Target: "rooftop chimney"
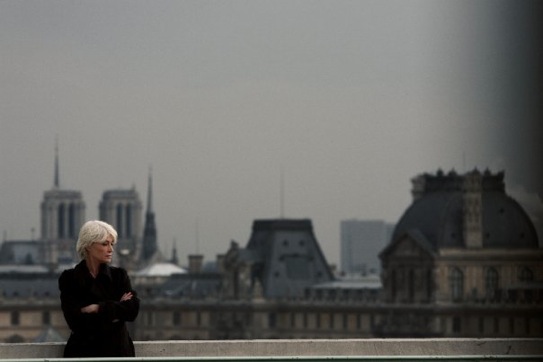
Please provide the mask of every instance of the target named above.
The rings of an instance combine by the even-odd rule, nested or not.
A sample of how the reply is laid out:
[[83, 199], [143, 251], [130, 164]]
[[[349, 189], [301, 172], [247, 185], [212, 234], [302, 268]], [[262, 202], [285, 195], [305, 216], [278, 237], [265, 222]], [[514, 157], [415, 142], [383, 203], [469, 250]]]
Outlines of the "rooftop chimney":
[[189, 267], [189, 273], [192, 274], [196, 274], [201, 273], [202, 269], [203, 259], [203, 255], [199, 254], [198, 255], [192, 254], [194, 255], [188, 255]]

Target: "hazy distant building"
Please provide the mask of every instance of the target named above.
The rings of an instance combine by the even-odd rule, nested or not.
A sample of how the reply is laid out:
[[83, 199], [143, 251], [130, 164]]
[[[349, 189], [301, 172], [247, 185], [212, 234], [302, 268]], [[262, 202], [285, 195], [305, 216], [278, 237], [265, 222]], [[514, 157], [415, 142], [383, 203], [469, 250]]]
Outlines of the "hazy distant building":
[[142, 204], [138, 193], [134, 187], [130, 189], [117, 189], [104, 191], [99, 206], [99, 219], [109, 223], [115, 228], [118, 234], [118, 239], [116, 247], [117, 253], [123, 256], [135, 256], [139, 251], [142, 238]]
[[80, 228], [84, 222], [85, 208], [81, 191], [62, 190], [55, 187], [54, 189], [44, 192], [44, 197], [41, 208], [42, 210], [42, 239], [47, 240], [61, 240], [68, 239], [73, 241], [77, 239]]
[[380, 270], [380, 261], [378, 255], [386, 246], [390, 240], [393, 228], [393, 225], [381, 220], [356, 220], [343, 220], [340, 225], [341, 241], [341, 258], [340, 262], [342, 274], [353, 275], [379, 274]]
[[225, 282], [225, 297], [236, 299], [251, 298], [260, 293], [266, 298], [285, 298], [302, 297], [309, 286], [330, 281], [334, 279], [326, 260], [314, 235], [311, 220], [275, 219], [277, 220], [257, 220], [253, 222], [252, 234], [246, 247], [241, 249], [234, 241], [224, 258]]
[[15, 264], [24, 265], [41, 264], [53, 269], [59, 265], [73, 263], [77, 258], [75, 250], [75, 242], [78, 236], [79, 230], [85, 219], [85, 205], [81, 191], [63, 189], [60, 185], [59, 164], [58, 147], [55, 147], [54, 180], [52, 189], [45, 191], [43, 195], [43, 199], [40, 206], [41, 234], [39, 238], [30, 240], [4, 240], [0, 249], [0, 264]]
[[543, 251], [538, 244], [538, 238], [532, 222], [520, 204], [506, 194], [503, 173], [493, 174], [475, 170], [462, 175], [451, 172], [446, 175], [440, 171], [435, 175], [423, 174], [413, 179], [413, 201], [397, 224], [391, 242], [381, 253], [384, 302], [394, 306], [376, 328], [376, 334], [387, 336], [541, 336], [543, 332]]
[[[0, 249], [0, 264], [45, 264], [53, 271], [58, 267], [68, 267], [80, 260], [76, 252], [76, 243], [80, 229], [85, 221], [85, 205], [81, 192], [63, 189], [60, 185], [58, 147], [55, 147], [54, 179], [53, 188], [44, 192], [40, 210], [41, 222], [41, 237], [35, 240], [4, 240]], [[143, 229], [142, 203], [135, 188], [107, 190], [103, 192], [99, 205], [99, 219], [107, 222], [114, 226], [118, 234], [118, 238], [115, 250], [116, 254], [113, 262], [131, 270], [141, 269], [152, 263], [163, 261], [158, 246], [154, 212], [152, 208], [152, 176], [149, 172], [148, 202], [145, 218], [145, 225]]]
[[41, 205], [41, 239], [46, 245], [45, 249], [46, 251], [45, 259], [48, 264], [67, 263], [72, 261], [76, 258], [75, 251], [75, 240], [77, 240], [79, 230], [85, 220], [85, 205], [81, 192], [73, 190], [65, 190], [60, 187], [59, 172], [58, 147], [55, 147], [55, 156], [54, 184], [52, 189], [44, 192], [44, 196]]
[[0, 248], [0, 264], [26, 265], [43, 264], [46, 253], [46, 244], [40, 240], [4, 240]]

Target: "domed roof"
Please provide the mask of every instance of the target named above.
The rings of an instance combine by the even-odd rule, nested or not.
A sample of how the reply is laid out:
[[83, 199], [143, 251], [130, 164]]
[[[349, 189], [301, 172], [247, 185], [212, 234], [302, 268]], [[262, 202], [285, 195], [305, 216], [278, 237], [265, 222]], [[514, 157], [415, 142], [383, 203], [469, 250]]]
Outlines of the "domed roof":
[[188, 272], [186, 270], [172, 263], [163, 262], [161, 263], [156, 263], [149, 266], [135, 273], [138, 276], [169, 276], [173, 274], [183, 274]]
[[[412, 230], [417, 230], [424, 235], [434, 249], [445, 247], [466, 247], [463, 233], [464, 211], [464, 199], [466, 180], [466, 176], [459, 176], [455, 172], [445, 176], [440, 172], [435, 176], [425, 174], [413, 179], [415, 200], [408, 208], [398, 222], [393, 234], [392, 241]], [[487, 248], [538, 248], [537, 234], [533, 224], [519, 203], [504, 193], [503, 174], [491, 175], [488, 171], [481, 175], [475, 170], [470, 175], [480, 176], [481, 212], [481, 225], [482, 247]]]

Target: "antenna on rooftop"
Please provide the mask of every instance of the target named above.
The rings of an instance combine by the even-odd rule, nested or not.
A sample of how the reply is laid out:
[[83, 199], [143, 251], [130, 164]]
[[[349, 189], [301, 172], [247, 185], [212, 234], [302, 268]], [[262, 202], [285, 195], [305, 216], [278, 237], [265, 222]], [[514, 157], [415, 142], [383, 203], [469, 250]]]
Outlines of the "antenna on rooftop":
[[284, 171], [283, 167], [281, 167], [280, 174], [280, 218], [283, 219], [284, 217]]
[[58, 135], [56, 135], [55, 140], [55, 160], [54, 179], [54, 188], [57, 189], [60, 187], [59, 182], [59, 168], [58, 141]]
[[172, 252], [171, 263], [178, 265], [179, 262], [177, 254], [177, 242], [175, 236], [173, 239], [172, 248]]
[[199, 224], [198, 219], [197, 217], [195, 224], [195, 241], [196, 251], [195, 249], [196, 254], [199, 254]]

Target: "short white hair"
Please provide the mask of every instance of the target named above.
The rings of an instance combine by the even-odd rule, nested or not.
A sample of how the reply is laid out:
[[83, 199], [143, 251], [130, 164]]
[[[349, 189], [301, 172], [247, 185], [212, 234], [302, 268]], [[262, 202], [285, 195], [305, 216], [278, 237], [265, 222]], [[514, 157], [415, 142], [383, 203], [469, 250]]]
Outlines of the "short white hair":
[[96, 242], [102, 242], [106, 240], [110, 235], [113, 239], [113, 244], [115, 244], [117, 240], [118, 235], [114, 227], [107, 223], [99, 220], [92, 220], [87, 222], [81, 227], [79, 235], [76, 246], [76, 250], [78, 254], [81, 259], [85, 259], [87, 255], [87, 248], [92, 244]]

